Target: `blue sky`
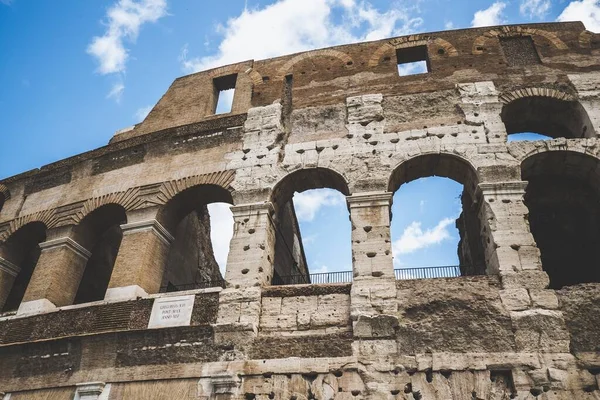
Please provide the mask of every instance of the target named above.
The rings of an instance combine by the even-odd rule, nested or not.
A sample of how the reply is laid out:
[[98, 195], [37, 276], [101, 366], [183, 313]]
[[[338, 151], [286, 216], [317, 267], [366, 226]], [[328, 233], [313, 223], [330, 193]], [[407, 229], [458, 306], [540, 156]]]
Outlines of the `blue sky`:
[[[562, 20], [583, 20], [589, 30], [600, 31], [600, 0], [476, 0], [414, 0], [410, 1], [368, 0], [233, 0], [217, 2], [182, 0], [126, 0], [96, 1], [64, 0], [57, 2], [26, 0], [0, 0], [0, 114], [2, 142], [0, 149], [0, 179], [20, 173], [106, 144], [115, 131], [141, 121], [176, 77], [203, 69], [246, 59], [260, 59], [320, 47], [405, 34], [485, 25]], [[461, 186], [445, 180], [430, 180], [407, 185], [395, 196], [393, 238], [414, 250], [397, 253], [397, 265], [416, 266], [455, 262], [457, 233], [446, 220], [457, 216], [456, 196]], [[349, 232], [342, 232], [334, 218], [348, 222], [344, 201], [325, 202], [301, 221], [303, 237], [314, 242], [306, 243], [308, 262], [313, 270], [349, 269]], [[231, 231], [226, 209], [213, 206], [217, 256], [223, 264], [228, 244], [221, 239]], [[320, 234], [335, 239], [336, 247], [315, 239]], [[317, 224], [324, 216], [333, 221], [331, 225]], [[415, 237], [423, 243], [421, 247], [413, 245]]]

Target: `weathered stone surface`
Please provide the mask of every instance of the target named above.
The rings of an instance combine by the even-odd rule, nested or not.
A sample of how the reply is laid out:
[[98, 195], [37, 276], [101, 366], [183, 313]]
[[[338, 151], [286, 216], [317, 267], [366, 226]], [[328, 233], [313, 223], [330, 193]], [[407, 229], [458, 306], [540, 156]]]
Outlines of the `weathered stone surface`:
[[[600, 90], [599, 37], [577, 22], [496, 27], [412, 35], [224, 66], [177, 79], [143, 122], [116, 135], [108, 146], [0, 181], [0, 313], [0, 347], [0, 389], [13, 399], [71, 399], [75, 391], [93, 382], [113, 387], [108, 399], [169, 398], [248, 400], [286, 399], [305, 400], [591, 399], [600, 397], [600, 336], [597, 254], [600, 169]], [[461, 277], [395, 281], [390, 227], [392, 194], [407, 182], [430, 176], [448, 177], [462, 184], [459, 253]], [[294, 276], [304, 283], [308, 271], [291, 199], [294, 193], [317, 188], [335, 189], [347, 196], [352, 233], [352, 283], [271, 286]], [[154, 298], [163, 300], [186, 285], [217, 287], [178, 293], [194, 297], [190, 326], [147, 329]], [[223, 283], [212, 252], [207, 203], [233, 203], [234, 231]], [[110, 232], [125, 231], [122, 243], [92, 254], [102, 233], [89, 227], [85, 218], [106, 206], [120, 209]], [[398, 77], [396, 58], [416, 49], [425, 52], [429, 71], [425, 74]], [[215, 95], [224, 86], [236, 88], [231, 114], [214, 116]], [[38, 248], [56, 249], [57, 238], [71, 237], [69, 257], [39, 257]], [[81, 304], [78, 286], [100, 292], [108, 284], [105, 300]], [[547, 133], [553, 140], [507, 142], [507, 136], [521, 132]], [[14, 314], [26, 292], [22, 310], [37, 311], [39, 315]], [[31, 283], [19, 271], [34, 272]]]

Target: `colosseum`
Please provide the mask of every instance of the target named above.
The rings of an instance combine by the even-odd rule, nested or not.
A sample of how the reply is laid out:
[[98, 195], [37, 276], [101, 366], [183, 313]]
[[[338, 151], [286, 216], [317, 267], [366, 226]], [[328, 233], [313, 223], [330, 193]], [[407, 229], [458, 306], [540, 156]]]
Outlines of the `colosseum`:
[[[479, 28], [422, 34], [334, 47], [260, 61], [251, 60], [177, 78], [142, 123], [116, 133], [106, 146], [0, 181], [0, 397], [5, 400], [138, 399], [299, 400], [600, 399], [600, 266], [596, 254], [600, 241], [600, 35], [587, 31], [581, 22]], [[463, 185], [462, 213], [458, 219], [460, 271], [455, 276], [405, 280], [394, 270], [390, 236], [392, 194], [407, 182], [430, 176], [447, 177]], [[291, 197], [294, 193], [317, 188], [332, 188], [345, 194], [352, 227], [352, 273], [331, 283], [310, 281]], [[220, 274], [211, 248], [208, 203], [230, 203], [235, 225], [224, 277]], [[235, 90], [231, 112], [216, 114], [216, 104], [222, 90]], [[425, 72], [402, 77], [397, 66], [418, 61], [426, 64]], [[549, 140], [508, 142], [508, 136], [525, 132], [545, 134]]]

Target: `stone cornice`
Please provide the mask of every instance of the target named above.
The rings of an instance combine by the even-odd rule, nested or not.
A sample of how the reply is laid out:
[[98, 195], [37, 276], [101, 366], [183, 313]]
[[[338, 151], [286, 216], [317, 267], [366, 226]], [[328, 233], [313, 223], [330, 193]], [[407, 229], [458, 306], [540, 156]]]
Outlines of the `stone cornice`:
[[234, 217], [240, 217], [247, 216], [255, 214], [272, 214], [274, 211], [273, 204], [270, 202], [263, 202], [264, 203], [241, 204], [243, 205], [232, 206], [231, 209]]
[[81, 257], [87, 259], [91, 256], [91, 252], [89, 251], [69, 237], [60, 238], [51, 240], [44, 242], [39, 245], [43, 252], [45, 251], [61, 247], [67, 247], [76, 254]]
[[20, 271], [20, 268], [16, 265], [5, 259], [1, 258], [0, 259], [0, 271], [6, 272], [8, 274], [16, 277]]
[[478, 186], [479, 190], [483, 196], [494, 196], [503, 197], [518, 196], [522, 196], [525, 192], [528, 182], [524, 181], [514, 181], [510, 182], [481, 183]]
[[393, 194], [392, 192], [367, 192], [363, 193], [359, 193], [351, 195], [346, 197], [349, 208], [360, 208], [376, 206], [391, 206]]
[[157, 237], [167, 245], [170, 245], [175, 239], [173, 235], [161, 224], [155, 219], [140, 221], [121, 225], [121, 230], [122, 228], [124, 234], [130, 234], [138, 232], [152, 231]]

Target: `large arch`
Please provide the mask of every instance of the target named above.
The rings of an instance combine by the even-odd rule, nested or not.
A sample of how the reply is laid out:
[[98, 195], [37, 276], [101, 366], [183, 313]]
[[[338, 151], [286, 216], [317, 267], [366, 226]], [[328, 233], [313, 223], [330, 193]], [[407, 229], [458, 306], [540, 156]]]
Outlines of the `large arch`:
[[74, 300], [74, 304], [103, 300], [106, 292], [123, 235], [121, 226], [127, 222], [126, 210], [121, 204], [109, 203], [101, 206], [88, 213], [75, 228], [77, 242], [91, 253], [83, 271]]
[[0, 312], [17, 310], [22, 300], [41, 252], [39, 244], [46, 240], [46, 236], [47, 226], [43, 223], [38, 221], [34, 221], [26, 224], [18, 229], [7, 238], [0, 246]]
[[234, 204], [230, 191], [218, 185], [210, 184], [200, 184], [185, 189], [168, 200], [158, 215], [157, 220], [170, 232], [174, 239], [170, 246], [161, 282], [161, 291], [174, 291], [195, 288], [205, 285], [214, 284], [223, 280], [213, 252], [211, 237], [211, 222], [208, 210], [208, 205], [214, 203], [221, 203]]
[[[274, 284], [309, 283], [309, 271], [297, 217], [292, 199], [295, 193], [300, 193], [315, 189], [333, 189], [346, 196], [351, 195], [347, 180], [339, 173], [331, 169], [319, 167], [299, 169], [285, 176], [276, 184], [271, 193], [270, 199], [274, 208], [275, 247], [273, 281]], [[292, 277], [290, 282], [284, 277]]]
[[526, 95], [526, 92], [518, 91], [507, 94], [504, 98], [505, 104], [500, 115], [509, 135], [526, 132], [531, 132], [548, 136], [554, 138], [562, 137], [569, 138], [589, 138], [595, 136], [594, 128], [586, 111], [580, 103], [572, 97], [562, 92], [547, 90], [545, 95]]
[[591, 155], [570, 151], [548, 151], [532, 155], [522, 161], [521, 167], [522, 179], [528, 182], [524, 199], [529, 211], [529, 220], [530, 228], [541, 254], [542, 266], [549, 276], [551, 288], [558, 289], [562, 287], [581, 283], [600, 282], [600, 269], [597, 264], [597, 260], [600, 255], [599, 247], [600, 239], [600, 174], [600, 160]]
[[434, 153], [416, 156], [398, 164], [391, 174], [388, 185], [388, 191], [394, 193], [399, 190], [402, 185], [421, 178], [438, 177], [449, 178], [463, 185], [463, 190], [461, 196], [462, 211], [456, 222], [460, 238], [457, 251], [462, 275], [484, 274], [486, 270], [481, 218], [481, 205], [477, 200], [477, 189], [479, 181], [477, 171], [468, 160], [453, 154]]

